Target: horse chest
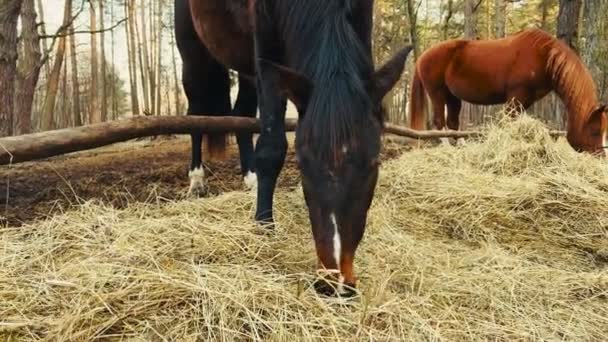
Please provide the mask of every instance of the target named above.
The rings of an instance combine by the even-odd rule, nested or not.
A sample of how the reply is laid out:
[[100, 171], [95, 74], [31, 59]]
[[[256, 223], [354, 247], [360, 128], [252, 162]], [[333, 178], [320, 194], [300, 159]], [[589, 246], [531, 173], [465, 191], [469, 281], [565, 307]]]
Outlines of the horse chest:
[[190, 0], [192, 18], [196, 32], [213, 57], [223, 64], [232, 69], [245, 73], [251, 73], [253, 69], [253, 36], [251, 23], [248, 11], [248, 5], [246, 0]]

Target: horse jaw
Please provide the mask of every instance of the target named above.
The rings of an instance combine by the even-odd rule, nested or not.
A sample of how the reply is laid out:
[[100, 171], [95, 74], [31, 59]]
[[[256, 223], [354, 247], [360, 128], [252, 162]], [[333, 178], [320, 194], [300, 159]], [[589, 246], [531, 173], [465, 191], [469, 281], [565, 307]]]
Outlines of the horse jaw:
[[205, 173], [203, 168], [200, 166], [189, 171], [190, 187], [189, 185], [188, 196], [191, 197], [197, 197], [202, 195], [205, 191], [205, 184], [204, 179]]
[[248, 171], [246, 175], [243, 179], [245, 185], [248, 190], [251, 190], [257, 188], [257, 174], [251, 171]]

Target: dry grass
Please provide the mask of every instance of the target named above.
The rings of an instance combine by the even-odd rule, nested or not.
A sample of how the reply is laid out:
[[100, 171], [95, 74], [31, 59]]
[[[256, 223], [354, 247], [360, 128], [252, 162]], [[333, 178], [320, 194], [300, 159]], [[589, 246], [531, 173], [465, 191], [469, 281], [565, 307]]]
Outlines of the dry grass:
[[134, 204], [120, 211], [93, 201], [50, 220], [0, 232], [0, 340], [90, 341], [94, 339], [139, 341], [250, 340], [442, 340], [546, 340], [599, 341], [608, 336], [608, 200], [608, 163], [572, 151], [564, 141], [553, 142], [542, 125], [528, 118], [492, 127], [486, 140], [461, 147], [441, 147], [413, 151], [383, 166], [380, 184], [357, 260], [361, 296], [347, 303], [322, 299], [309, 286], [314, 277], [314, 250], [301, 192], [278, 191], [276, 205], [279, 226], [275, 234], [265, 234], [251, 222], [254, 195], [235, 191], [215, 198], [164, 204]]

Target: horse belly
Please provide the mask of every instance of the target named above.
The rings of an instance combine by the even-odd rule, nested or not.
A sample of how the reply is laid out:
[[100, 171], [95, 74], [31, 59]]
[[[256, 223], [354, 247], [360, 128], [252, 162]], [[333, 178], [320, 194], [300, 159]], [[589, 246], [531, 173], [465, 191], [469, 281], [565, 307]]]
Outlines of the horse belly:
[[450, 92], [455, 96], [467, 102], [478, 105], [493, 105], [503, 103], [506, 101], [506, 96], [503, 88], [496, 87], [494, 80], [482, 77], [474, 77], [470, 78], [463, 75], [463, 76], [446, 77], [446, 83]]
[[190, 4], [193, 23], [198, 36], [215, 59], [229, 68], [245, 74], [252, 75], [254, 70], [253, 61], [254, 48], [253, 39], [253, 31], [246, 0], [191, 0]]

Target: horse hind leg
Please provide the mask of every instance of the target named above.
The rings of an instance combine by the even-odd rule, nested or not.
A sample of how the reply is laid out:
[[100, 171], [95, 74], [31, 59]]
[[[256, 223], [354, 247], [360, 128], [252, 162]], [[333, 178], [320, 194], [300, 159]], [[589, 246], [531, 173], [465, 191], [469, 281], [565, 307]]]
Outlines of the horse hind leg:
[[[253, 134], [250, 132], [244, 132], [236, 135], [240, 158], [241, 168], [244, 184], [249, 190], [257, 188], [257, 175], [255, 169], [255, 156], [253, 144]], [[232, 115], [236, 116], [249, 117], [255, 118], [257, 110], [257, 95], [255, 86], [253, 82], [239, 75], [239, 90]]]
[[[451, 130], [459, 130], [459, 117], [462, 105], [462, 101], [454, 96], [449, 96], [447, 102], [446, 106], [447, 118], [447, 127]], [[456, 141], [457, 145], [465, 145], [466, 143], [464, 138], [458, 138]]]
[[[433, 123], [436, 130], [445, 130], [446, 124], [446, 119], [447, 105], [445, 100], [441, 97], [442, 98], [434, 98], [432, 101], [433, 111], [434, 115], [433, 118]], [[439, 138], [441, 143], [444, 145], [450, 145], [449, 138]]]
[[[182, 57], [182, 83], [188, 102], [187, 115], [203, 115], [207, 114], [224, 115], [230, 114], [231, 107], [230, 98], [230, 81], [227, 69], [211, 57], [204, 46], [199, 41], [190, 40], [181, 42], [180, 53]], [[206, 194], [205, 174], [202, 153], [203, 132], [199, 131], [191, 134], [191, 163], [188, 174], [190, 181], [188, 196], [196, 197]]]

